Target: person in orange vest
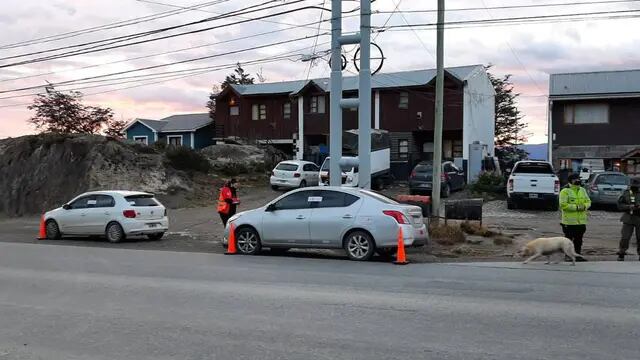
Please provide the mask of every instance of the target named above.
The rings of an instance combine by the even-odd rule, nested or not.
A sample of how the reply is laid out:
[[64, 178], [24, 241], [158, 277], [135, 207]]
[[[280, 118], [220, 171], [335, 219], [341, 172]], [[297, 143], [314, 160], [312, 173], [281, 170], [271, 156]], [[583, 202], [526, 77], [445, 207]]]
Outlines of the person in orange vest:
[[223, 224], [226, 228], [227, 221], [237, 212], [237, 206], [240, 202], [237, 196], [237, 187], [238, 183], [236, 179], [232, 179], [226, 182], [220, 190], [218, 202], [217, 210], [221, 218]]

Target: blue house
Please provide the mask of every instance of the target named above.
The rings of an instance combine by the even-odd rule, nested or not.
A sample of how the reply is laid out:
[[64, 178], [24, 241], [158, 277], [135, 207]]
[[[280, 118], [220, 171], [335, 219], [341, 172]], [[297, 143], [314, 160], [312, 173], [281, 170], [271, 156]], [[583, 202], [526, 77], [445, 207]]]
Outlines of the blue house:
[[126, 139], [150, 145], [156, 142], [162, 142], [169, 145], [184, 146], [196, 149], [200, 149], [214, 144], [215, 129], [213, 120], [210, 118], [208, 113], [173, 115], [159, 120], [143, 119], [137, 118], [125, 128]]

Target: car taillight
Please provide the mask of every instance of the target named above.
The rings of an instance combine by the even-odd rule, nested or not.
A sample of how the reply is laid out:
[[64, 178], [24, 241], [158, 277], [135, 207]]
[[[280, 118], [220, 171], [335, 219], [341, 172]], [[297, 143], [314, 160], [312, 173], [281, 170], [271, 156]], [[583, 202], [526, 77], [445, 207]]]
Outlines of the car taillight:
[[136, 217], [136, 213], [135, 210], [124, 210], [123, 213], [124, 217], [127, 218], [134, 218]]
[[590, 190], [593, 192], [598, 192], [598, 186], [596, 184], [592, 184], [594, 185], [591, 185]]
[[294, 177], [297, 178], [301, 177], [301, 174], [299, 173], [294, 173]]
[[448, 179], [448, 175], [445, 173], [441, 173], [441, 181], [446, 182]]
[[559, 180], [555, 180], [554, 187], [554, 192], [559, 193], [560, 189], [560, 182]]
[[514, 183], [513, 179], [509, 179], [508, 184], [508, 191], [511, 192], [513, 191], [514, 187]]
[[416, 177], [416, 171], [414, 171], [416, 170], [412, 171], [410, 177], [412, 178]]
[[405, 215], [402, 212], [393, 210], [387, 210], [383, 211], [383, 213], [388, 216], [390, 216], [394, 218], [398, 224], [408, 224], [409, 222]]
[[272, 176], [275, 176], [275, 172], [273, 170], [271, 173]]

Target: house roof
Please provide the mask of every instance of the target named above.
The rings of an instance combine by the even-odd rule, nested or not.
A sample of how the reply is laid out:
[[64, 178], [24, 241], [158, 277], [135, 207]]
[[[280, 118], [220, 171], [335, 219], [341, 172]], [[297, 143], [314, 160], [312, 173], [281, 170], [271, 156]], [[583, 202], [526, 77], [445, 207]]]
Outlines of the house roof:
[[171, 131], [192, 131], [198, 129], [207, 125], [213, 122], [208, 113], [195, 113], [191, 114], [187, 114], [173, 115], [160, 120], [167, 124], [160, 130], [164, 132]]
[[[273, 83], [266, 83], [246, 85], [238, 85], [232, 84], [231, 86], [238, 94], [243, 95], [282, 94], [295, 94], [299, 92], [310, 82], [314, 83], [323, 90], [328, 92], [330, 88], [330, 78], [317, 78], [319, 79], [289, 81]], [[431, 82], [436, 76], [436, 69], [427, 69], [387, 73], [381, 73], [373, 75], [371, 81], [373, 89], [391, 88], [426, 85]], [[447, 68], [444, 70], [460, 81], [465, 81], [480, 69], [484, 70], [483, 65], [469, 65], [471, 66], [453, 67]], [[358, 90], [358, 76], [348, 76], [343, 78], [343, 91]]]
[[194, 131], [207, 125], [213, 122], [208, 113], [196, 113], [192, 114], [186, 114], [174, 115], [158, 120], [145, 119], [137, 118], [124, 129], [127, 130], [137, 122], [139, 122], [151, 129], [157, 132]]
[[553, 74], [550, 75], [550, 97], [558, 97], [606, 95], [640, 94], [640, 69], [635, 70], [608, 71], [592, 72], [571, 73]]

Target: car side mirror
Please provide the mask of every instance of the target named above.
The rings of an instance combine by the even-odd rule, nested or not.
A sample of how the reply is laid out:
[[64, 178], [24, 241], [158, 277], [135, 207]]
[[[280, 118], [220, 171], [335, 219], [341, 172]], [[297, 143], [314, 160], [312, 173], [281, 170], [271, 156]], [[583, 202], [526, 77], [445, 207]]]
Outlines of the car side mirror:
[[65, 204], [61, 207], [65, 210], [67, 210], [71, 209], [71, 206], [69, 204]]
[[274, 203], [268, 205], [265, 211], [268, 212], [272, 212], [276, 210], [276, 207]]

